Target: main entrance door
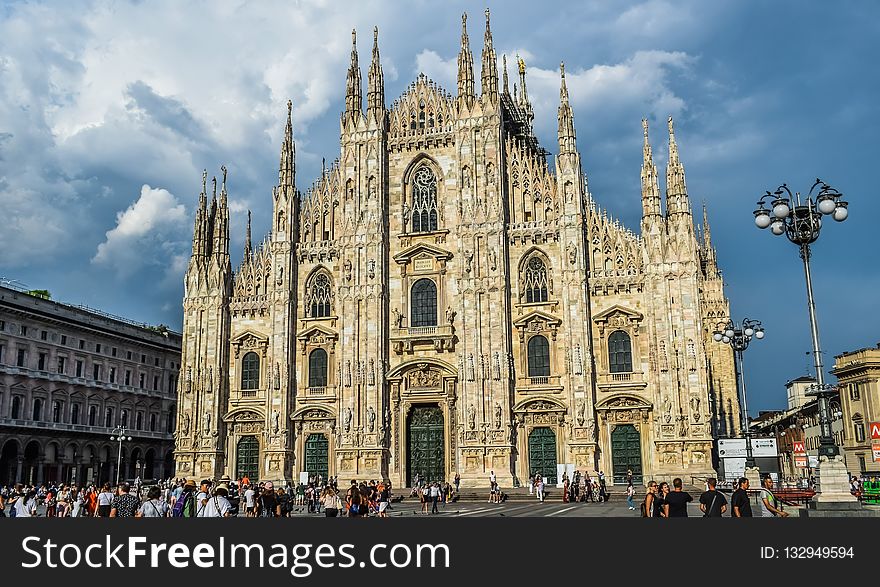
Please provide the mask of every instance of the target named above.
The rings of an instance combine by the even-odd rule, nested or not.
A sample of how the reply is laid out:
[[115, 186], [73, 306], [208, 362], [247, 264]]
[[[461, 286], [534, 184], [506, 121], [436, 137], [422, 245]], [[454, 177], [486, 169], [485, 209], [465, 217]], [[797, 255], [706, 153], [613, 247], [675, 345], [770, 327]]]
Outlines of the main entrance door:
[[407, 424], [407, 445], [408, 449], [407, 470], [407, 485], [412, 485], [417, 474], [420, 482], [445, 481], [446, 477], [444, 453], [444, 420], [442, 411], [437, 405], [432, 406], [414, 406], [411, 412]]
[[642, 467], [640, 437], [638, 430], [630, 424], [616, 426], [611, 435], [613, 474], [614, 483], [625, 483], [628, 470], [632, 471], [634, 483], [642, 483]]
[[305, 445], [305, 470], [312, 476], [321, 475], [325, 481], [328, 477], [328, 442], [327, 437], [323, 434], [316, 433], [308, 435]]
[[529, 475], [540, 475], [546, 484], [557, 484], [557, 459], [556, 436], [552, 429], [548, 427], [533, 428], [528, 437], [529, 465]]
[[245, 436], [238, 441], [236, 453], [236, 478], [239, 479], [246, 476], [254, 483], [259, 479], [259, 443], [255, 436]]

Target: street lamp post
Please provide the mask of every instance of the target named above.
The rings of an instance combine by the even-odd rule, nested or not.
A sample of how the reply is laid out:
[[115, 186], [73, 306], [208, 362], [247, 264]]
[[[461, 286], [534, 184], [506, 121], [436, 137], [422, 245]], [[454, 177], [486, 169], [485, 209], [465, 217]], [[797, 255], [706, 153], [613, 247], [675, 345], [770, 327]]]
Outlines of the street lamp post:
[[755, 468], [755, 463], [751, 442], [751, 432], [748, 417], [748, 408], [742, 354], [748, 347], [753, 338], [760, 340], [766, 335], [760, 321], [745, 318], [739, 326], [731, 320], [719, 323], [713, 337], [715, 341], [730, 345], [735, 353], [735, 365], [741, 405], [741, 425], [746, 443], [746, 468]]
[[[810, 245], [818, 239], [822, 225], [822, 217], [830, 215], [836, 222], [843, 222], [848, 216], [848, 202], [844, 201], [842, 193], [817, 178], [804, 202], [799, 192], [793, 195], [785, 183], [774, 192], [768, 192], [757, 202], [758, 208], [753, 212], [756, 226], [761, 229], [770, 228], [771, 233], [778, 236], [783, 234], [799, 248], [804, 267], [815, 370], [817, 383], [809, 394], [817, 396], [820, 425], [820, 443], [818, 454], [830, 459], [840, 454], [832, 434], [829, 398], [835, 394], [834, 387], [825, 383], [814, 300], [810, 263]], [[765, 207], [769, 197], [771, 209]]]
[[124, 441], [132, 441], [132, 436], [126, 436], [127, 428], [124, 426], [118, 426], [113, 429], [111, 438], [109, 440], [118, 442], [117, 474], [116, 485], [118, 486], [120, 482], [121, 468], [121, 457], [122, 445]]

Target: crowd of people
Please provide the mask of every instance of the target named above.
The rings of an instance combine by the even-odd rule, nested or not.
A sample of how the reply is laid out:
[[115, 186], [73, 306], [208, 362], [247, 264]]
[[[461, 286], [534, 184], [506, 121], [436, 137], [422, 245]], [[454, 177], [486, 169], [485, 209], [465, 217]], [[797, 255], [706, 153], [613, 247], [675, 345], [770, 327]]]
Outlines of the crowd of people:
[[[699, 497], [698, 501], [703, 517], [747, 517], [789, 517], [789, 512], [785, 511], [782, 502], [773, 491], [774, 485], [771, 477], [767, 476], [762, 481], [763, 486], [756, 491], [750, 491], [750, 481], [743, 476], [737, 480], [729, 501], [725, 494], [719, 490], [718, 481], [714, 478], [707, 478], [706, 489]], [[647, 485], [647, 491], [640, 507], [642, 517], [657, 517], [661, 518], [688, 517], [688, 504], [694, 501], [692, 494], [684, 490], [681, 478], [674, 478], [671, 489], [667, 481], [658, 482], [652, 480]], [[627, 490], [629, 509], [635, 509], [633, 502], [634, 489], [631, 483]], [[753, 512], [752, 505], [756, 498], [759, 509], [757, 513]]]

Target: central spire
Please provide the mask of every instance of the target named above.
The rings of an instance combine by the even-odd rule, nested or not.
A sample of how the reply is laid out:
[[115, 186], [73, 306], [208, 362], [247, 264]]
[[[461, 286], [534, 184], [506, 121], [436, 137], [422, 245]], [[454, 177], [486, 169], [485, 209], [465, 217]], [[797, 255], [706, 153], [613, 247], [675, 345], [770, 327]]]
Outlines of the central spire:
[[279, 167], [279, 186], [284, 187], [293, 187], [295, 180], [295, 144], [292, 137], [292, 100], [287, 100], [287, 117], [283, 140], [281, 149]]
[[[576, 139], [573, 112], [570, 105], [564, 69], [564, 63], [560, 63], [561, 78], [560, 95], [560, 104], [558, 108], [558, 132], [559, 154], [573, 154], [577, 152]], [[522, 63], [521, 70], [521, 80], [524, 85], [524, 63]], [[525, 94], [525, 88], [523, 85], [523, 94]]]
[[352, 33], [352, 42], [351, 61], [347, 76], [346, 91], [346, 103], [345, 118], [348, 120], [356, 120], [362, 114], [362, 102], [361, 73], [359, 68], [356, 41], [356, 32], [353, 28]]
[[643, 157], [643, 163], [641, 169], [642, 199], [643, 211], [643, 221], [661, 216], [661, 203], [656, 166], [653, 161], [652, 150], [649, 139], [648, 132], [648, 119], [642, 119], [642, 123], [644, 136]]
[[498, 83], [497, 60], [492, 41], [492, 36], [490, 26], [490, 12], [488, 8], [485, 10], [486, 24], [482, 54], [481, 87], [481, 95], [487, 95], [493, 98], [497, 98], [498, 90]]
[[673, 119], [670, 115], [668, 119], [669, 143], [669, 157], [666, 174], [667, 215], [684, 214], [691, 215], [690, 206], [687, 193], [684, 167], [680, 160], [679, 153], [674, 133]]
[[466, 13], [462, 15], [461, 49], [458, 58], [458, 96], [460, 103], [469, 107], [472, 105], [475, 97], [474, 92], [475, 82], [473, 68], [473, 57], [469, 45], [469, 40], [466, 27], [467, 17]]
[[372, 56], [372, 60], [368, 75], [368, 97], [367, 112], [368, 118], [379, 122], [384, 115], [385, 108], [384, 97], [384, 77], [380, 60], [378, 45], [378, 27], [374, 27], [374, 38]]

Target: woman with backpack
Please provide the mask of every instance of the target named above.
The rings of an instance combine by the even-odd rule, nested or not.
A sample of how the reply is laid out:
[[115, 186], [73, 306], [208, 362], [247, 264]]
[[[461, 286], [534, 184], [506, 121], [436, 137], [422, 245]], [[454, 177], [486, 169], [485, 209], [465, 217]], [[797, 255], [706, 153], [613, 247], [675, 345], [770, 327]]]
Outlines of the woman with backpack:
[[97, 506], [96, 517], [103, 517], [110, 518], [111, 505], [114, 496], [111, 490], [110, 482], [104, 484], [101, 491], [97, 497]]

